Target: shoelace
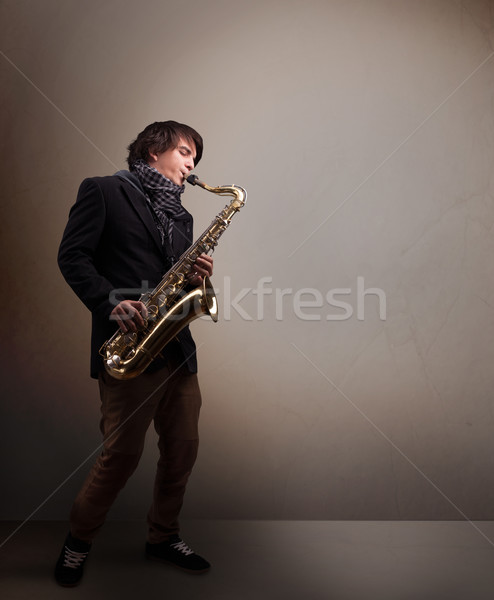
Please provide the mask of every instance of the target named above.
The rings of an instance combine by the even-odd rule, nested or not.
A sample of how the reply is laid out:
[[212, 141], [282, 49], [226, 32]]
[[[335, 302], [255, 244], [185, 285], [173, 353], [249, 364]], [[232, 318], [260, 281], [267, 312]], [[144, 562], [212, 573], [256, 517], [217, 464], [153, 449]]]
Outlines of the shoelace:
[[181, 552], [187, 556], [191, 554], [194, 554], [194, 551], [187, 546], [184, 541], [182, 541], [169, 545], [173, 548]]
[[65, 545], [65, 553], [63, 566], [65, 567], [77, 569], [81, 566], [88, 555], [88, 552], [77, 552], [72, 550]]

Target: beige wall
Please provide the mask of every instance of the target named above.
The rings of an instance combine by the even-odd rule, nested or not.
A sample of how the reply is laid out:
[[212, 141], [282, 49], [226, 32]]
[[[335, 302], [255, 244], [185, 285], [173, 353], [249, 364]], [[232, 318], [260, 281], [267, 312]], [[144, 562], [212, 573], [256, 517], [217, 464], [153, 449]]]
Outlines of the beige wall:
[[[198, 343], [203, 401], [201, 453], [184, 510], [188, 517], [310, 519], [492, 519], [494, 515], [493, 453], [494, 256], [494, 7], [488, 0], [349, 0], [157, 1], [18, 0], [1, 2], [2, 155], [3, 359], [2, 518], [24, 519], [46, 499], [34, 518], [63, 518], [99, 444], [97, 389], [88, 376], [89, 315], [60, 277], [55, 261], [58, 244], [80, 181], [87, 176], [108, 174], [124, 166], [125, 146], [150, 121], [172, 118], [194, 126], [206, 137], [205, 155], [197, 173], [212, 185], [236, 182], [248, 189], [249, 201], [225, 234], [215, 254], [215, 284], [221, 304], [220, 323], [198, 321], [192, 326]], [[113, 510], [112, 518], [142, 518], [148, 505], [156, 456], [154, 432], [150, 432], [143, 462]], [[197, 234], [225, 204], [222, 199], [192, 188], [183, 200], [196, 217]], [[254, 293], [263, 277], [272, 294]], [[381, 293], [363, 295], [359, 285]]]

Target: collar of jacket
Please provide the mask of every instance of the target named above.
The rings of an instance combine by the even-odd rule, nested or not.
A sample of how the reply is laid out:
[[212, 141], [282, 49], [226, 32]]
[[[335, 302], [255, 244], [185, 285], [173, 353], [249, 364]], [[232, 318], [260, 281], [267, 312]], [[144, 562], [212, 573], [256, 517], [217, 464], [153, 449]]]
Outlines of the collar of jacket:
[[[157, 246], [162, 253], [165, 260], [171, 260], [173, 264], [176, 260], [177, 250], [172, 248], [166, 238], [163, 246], [160, 235], [154, 219], [151, 214], [151, 206], [150, 201], [146, 193], [137, 176], [126, 170], [122, 170], [115, 173], [115, 176], [130, 184], [139, 194], [144, 200], [143, 204], [137, 203], [133, 203], [135, 208], [148, 229]], [[186, 246], [191, 243], [186, 234], [190, 233], [192, 224], [192, 215], [185, 209], [185, 215], [175, 220], [178, 224], [179, 221], [185, 223], [181, 226], [185, 229], [180, 228], [175, 232], [187, 241]], [[181, 249], [177, 254], [181, 254]]]
[[[115, 173], [115, 175], [127, 181], [136, 189], [145, 196], [148, 202], [150, 201], [138, 177], [133, 173], [127, 170], [120, 170]], [[184, 208], [185, 214], [173, 220], [177, 221], [188, 221], [191, 217], [190, 213]]]

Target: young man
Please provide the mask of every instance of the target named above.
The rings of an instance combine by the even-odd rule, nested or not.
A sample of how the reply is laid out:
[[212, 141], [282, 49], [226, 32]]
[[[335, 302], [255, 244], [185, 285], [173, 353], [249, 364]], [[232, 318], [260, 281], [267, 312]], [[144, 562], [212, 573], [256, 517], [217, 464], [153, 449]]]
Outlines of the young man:
[[[117, 380], [106, 374], [99, 349], [118, 327], [125, 332], [134, 331], [144, 323], [146, 308], [138, 299], [145, 288], [151, 290], [192, 242], [192, 216], [182, 207], [181, 200], [185, 179], [202, 157], [203, 143], [201, 136], [189, 126], [172, 121], [154, 123], [145, 128], [129, 146], [128, 163], [130, 171], [120, 171], [113, 176], [89, 178], [81, 183], [76, 203], [72, 207], [60, 247], [58, 260], [61, 271], [67, 282], [92, 313], [91, 376], [98, 379], [101, 399], [101, 431], [103, 435], [103, 449], [76, 498], [70, 514], [70, 530], [55, 568], [55, 578], [60, 585], [73, 586], [79, 583], [92, 541], [100, 529], [115, 498], [137, 466], [143, 450], [145, 434], [152, 421], [158, 434], [159, 458], [151, 507], [148, 514], [148, 536], [145, 555], [196, 573], [208, 571], [210, 564], [194, 552], [180, 539], [178, 519], [188, 478], [196, 459], [198, 447], [198, 422], [201, 400], [197, 377], [195, 346], [188, 327], [184, 328], [145, 372], [133, 379]], [[204, 254], [197, 259], [188, 284], [196, 286], [212, 274], [213, 260]]]

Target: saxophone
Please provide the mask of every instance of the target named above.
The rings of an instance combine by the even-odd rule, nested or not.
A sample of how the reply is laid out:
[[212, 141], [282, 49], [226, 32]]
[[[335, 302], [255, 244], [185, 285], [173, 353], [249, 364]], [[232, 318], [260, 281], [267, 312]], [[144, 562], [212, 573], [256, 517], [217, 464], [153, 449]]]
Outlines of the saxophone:
[[193, 270], [193, 266], [200, 253], [211, 253], [236, 212], [245, 204], [247, 193], [245, 189], [236, 185], [212, 187], [199, 180], [196, 175], [189, 175], [186, 181], [192, 185], [197, 185], [210, 192], [223, 196], [232, 196], [232, 200], [216, 217], [194, 244], [190, 246], [166, 274], [155, 289], [141, 295], [140, 300], [147, 308], [148, 316], [144, 326], [140, 331], [124, 333], [119, 329], [100, 349], [106, 371], [115, 378], [122, 380], [134, 378], [143, 372], [159, 354], [166, 344], [172, 340], [185, 326], [195, 319], [203, 315], [208, 315], [215, 323], [218, 319], [218, 303], [209, 277], [204, 277], [201, 285], [186, 294], [187, 277]]

